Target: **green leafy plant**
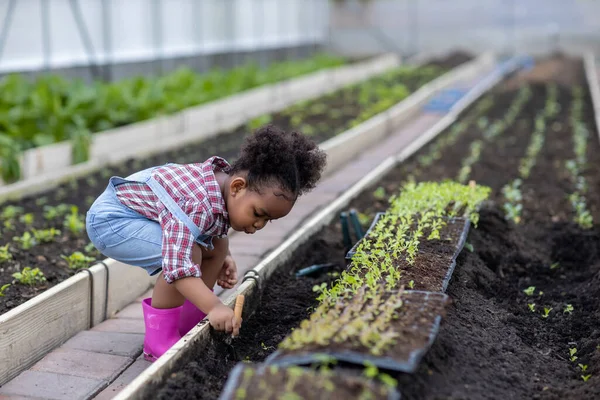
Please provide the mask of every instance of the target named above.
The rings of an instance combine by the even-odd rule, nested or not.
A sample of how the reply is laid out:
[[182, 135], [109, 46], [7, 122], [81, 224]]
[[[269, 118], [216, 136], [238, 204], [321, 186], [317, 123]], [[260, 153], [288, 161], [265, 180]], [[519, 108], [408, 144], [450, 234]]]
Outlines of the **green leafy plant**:
[[535, 303], [530, 303], [529, 302], [528, 307], [531, 312], [535, 312], [535, 305], [536, 307]]
[[378, 368], [372, 363], [368, 361], [364, 361], [363, 365], [365, 366], [363, 373], [364, 376], [370, 379], [376, 379], [380, 381], [388, 387], [393, 388], [397, 387], [398, 383], [396, 379], [392, 378], [390, 375], [380, 372]]
[[10, 284], [5, 284], [0, 287], [0, 297], [4, 297], [7, 289], [12, 285]]
[[46, 229], [40, 230], [32, 229], [33, 235], [35, 239], [36, 242], [43, 243], [48, 243], [53, 242], [55, 238], [61, 235], [61, 231], [57, 229], [53, 228], [48, 228], [50, 229]]
[[550, 266], [551, 271], [552, 270], [554, 270], [559, 268], [560, 267], [560, 263], [556, 262], [554, 263]]
[[37, 286], [47, 281], [42, 271], [38, 268], [24, 267], [21, 271], [16, 273], [12, 274], [12, 276], [18, 283], [29, 286]]
[[549, 315], [550, 312], [553, 308], [544, 307], [544, 310], [542, 314], [542, 318], [546, 319], [547, 317], [548, 319]]
[[569, 348], [570, 361], [573, 362], [574, 362], [579, 358], [576, 356], [577, 350], [577, 348]]
[[387, 196], [384, 188], [380, 186], [373, 192], [373, 197], [378, 200], [385, 200]]
[[581, 375], [581, 379], [582, 378], [584, 382], [586, 382], [590, 379], [592, 375], [590, 374], [586, 375]]
[[535, 286], [531, 286], [526, 289], [522, 291], [528, 296], [533, 296], [533, 295], [535, 291]]
[[20, 244], [21, 248], [24, 250], [28, 250], [35, 246], [37, 242], [34, 236], [29, 232], [24, 232], [22, 236], [18, 237], [18, 236], [13, 237], [14, 241]]
[[21, 215], [20, 220], [23, 223], [27, 226], [29, 227], [29, 226], [33, 225], [35, 218], [34, 214], [32, 213], [29, 213]]
[[60, 204], [56, 206], [50, 206], [48, 205], [44, 206], [44, 218], [49, 221], [55, 220], [56, 219], [61, 218], [66, 215], [69, 211], [69, 205], [65, 204]]
[[563, 313], [567, 313], [571, 314], [574, 310], [573, 306], [571, 304], [567, 304], [564, 309]]
[[64, 226], [72, 235], [77, 236], [81, 235], [81, 234], [85, 228], [85, 223], [83, 218], [78, 212], [78, 206], [71, 206], [71, 212], [65, 218], [64, 222]]
[[9, 206], [4, 207], [4, 208], [0, 214], [0, 219], [4, 220], [5, 221], [10, 220], [14, 220], [17, 216], [23, 212], [23, 208], [22, 207], [9, 205]]
[[9, 249], [9, 245], [8, 244], [4, 246], [0, 246], [0, 264], [2, 264], [2, 263], [12, 259], [12, 254], [11, 254]]
[[578, 366], [581, 370], [582, 372], [586, 372], [588, 368], [588, 365], [579, 363]]
[[68, 256], [63, 255], [60, 257], [67, 261], [69, 268], [74, 269], [78, 269], [87, 268], [94, 260], [95, 262], [95, 258], [86, 256], [82, 253], [77, 251]]

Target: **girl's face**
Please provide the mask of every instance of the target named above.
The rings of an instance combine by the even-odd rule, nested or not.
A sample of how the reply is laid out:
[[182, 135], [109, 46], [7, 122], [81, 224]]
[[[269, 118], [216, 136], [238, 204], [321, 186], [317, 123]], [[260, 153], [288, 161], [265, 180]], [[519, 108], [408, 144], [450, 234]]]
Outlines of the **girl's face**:
[[295, 197], [290, 193], [286, 193], [274, 185], [261, 188], [260, 192], [248, 189], [245, 179], [241, 177], [236, 177], [231, 180], [226, 198], [227, 209], [231, 226], [234, 230], [251, 234], [263, 228], [269, 221], [284, 217], [290, 212], [294, 204], [290, 199]]

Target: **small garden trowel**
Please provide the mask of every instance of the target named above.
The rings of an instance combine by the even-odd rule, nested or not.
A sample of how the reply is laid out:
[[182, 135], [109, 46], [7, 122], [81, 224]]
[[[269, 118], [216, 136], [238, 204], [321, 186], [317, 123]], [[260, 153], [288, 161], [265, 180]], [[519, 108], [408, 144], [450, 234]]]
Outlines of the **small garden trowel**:
[[[236, 320], [240, 320], [242, 316], [243, 309], [245, 297], [241, 294], [237, 296], [236, 301], [234, 308], [234, 317]], [[225, 338], [224, 337], [223, 341], [228, 348], [229, 351], [235, 361], [240, 361], [241, 359], [235, 348], [232, 344], [233, 335], [230, 336]]]

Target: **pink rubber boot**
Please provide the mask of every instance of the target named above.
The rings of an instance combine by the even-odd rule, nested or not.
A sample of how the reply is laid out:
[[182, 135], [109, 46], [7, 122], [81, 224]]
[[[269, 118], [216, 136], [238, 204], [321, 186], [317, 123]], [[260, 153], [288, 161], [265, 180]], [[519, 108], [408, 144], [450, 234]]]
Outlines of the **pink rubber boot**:
[[182, 337], [189, 332], [192, 328], [206, 317], [206, 314], [201, 311], [192, 303], [186, 299], [183, 305], [181, 316], [179, 323], [179, 332]]
[[147, 361], [154, 362], [177, 342], [181, 337], [178, 330], [178, 326], [183, 306], [167, 309], [156, 309], [151, 306], [151, 298], [145, 298], [142, 303], [145, 325], [145, 333], [143, 351], [144, 357]]

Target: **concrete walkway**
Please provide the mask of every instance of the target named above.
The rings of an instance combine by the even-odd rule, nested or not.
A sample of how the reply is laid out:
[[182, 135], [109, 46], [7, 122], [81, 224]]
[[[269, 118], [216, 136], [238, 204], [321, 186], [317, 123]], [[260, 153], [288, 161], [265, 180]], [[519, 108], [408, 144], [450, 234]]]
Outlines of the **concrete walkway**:
[[[94, 398], [103, 400], [112, 398], [150, 364], [141, 357], [144, 329], [141, 300], [152, 295], [151, 290], [111, 318], [89, 330], [81, 332], [46, 356], [31, 368], [0, 388], [0, 400], [27, 399], [63, 399], [74, 400]], [[237, 262], [239, 277], [255, 266], [262, 257], [281, 243], [299, 226], [316, 211], [327, 205], [387, 157], [398, 153], [410, 143], [442, 118], [443, 114], [422, 112], [394, 133], [327, 178], [323, 179], [313, 191], [301, 197], [290, 214], [282, 220], [269, 224], [267, 228], [252, 235], [234, 233], [230, 238], [230, 249]], [[460, 84], [456, 88], [468, 88], [474, 85], [476, 81]], [[220, 291], [220, 297], [228, 296], [233, 290]]]

